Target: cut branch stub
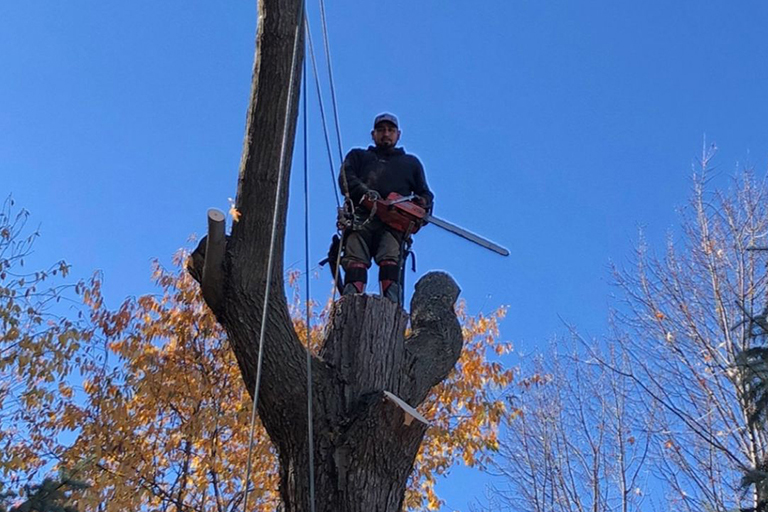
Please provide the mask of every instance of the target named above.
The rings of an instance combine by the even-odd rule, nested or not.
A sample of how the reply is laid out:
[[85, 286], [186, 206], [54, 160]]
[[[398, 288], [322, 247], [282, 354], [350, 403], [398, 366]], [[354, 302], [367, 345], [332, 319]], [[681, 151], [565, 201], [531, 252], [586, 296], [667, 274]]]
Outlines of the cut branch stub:
[[457, 362], [463, 346], [463, 339], [461, 327], [455, 312], [455, 304], [460, 292], [460, 288], [449, 274], [443, 272], [430, 272], [418, 281], [411, 302], [411, 333], [405, 341], [406, 356], [405, 369], [410, 379], [409, 386], [397, 394], [409, 404], [420, 404], [426, 397], [432, 387], [446, 378]]
[[339, 393], [343, 398], [342, 411], [346, 414], [350, 414], [356, 403], [362, 396], [388, 388], [397, 394], [399, 389], [400, 370], [404, 353], [404, 335], [408, 320], [407, 314], [396, 304], [389, 300], [379, 296], [365, 295], [350, 295], [342, 298], [337, 304], [332, 315], [330, 329], [319, 356], [335, 369]]
[[208, 212], [208, 230], [202, 279], [202, 294], [209, 307], [216, 313], [220, 310], [223, 298], [224, 280], [223, 263], [226, 251], [225, 218], [224, 213], [217, 209], [211, 208]]

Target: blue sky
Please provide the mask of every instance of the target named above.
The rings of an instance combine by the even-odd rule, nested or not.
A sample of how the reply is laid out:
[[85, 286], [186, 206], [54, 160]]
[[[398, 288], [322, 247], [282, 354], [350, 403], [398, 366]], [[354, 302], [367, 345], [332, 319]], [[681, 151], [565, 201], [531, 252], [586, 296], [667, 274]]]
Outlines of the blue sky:
[[[528, 353], [564, 329], [560, 317], [595, 335], [604, 327], [611, 292], [608, 263], [627, 261], [641, 225], [657, 248], [677, 222], [675, 210], [689, 197], [691, 169], [705, 139], [718, 145], [716, 182], [727, 183], [727, 177], [749, 164], [763, 174], [768, 163], [768, 42], [768, 3], [752, 0], [733, 2], [657, 1], [408, 1], [368, 2], [341, 0], [327, 2], [328, 17], [344, 147], [367, 146], [372, 116], [387, 109], [400, 115], [405, 149], [420, 155], [436, 197], [435, 214], [482, 234], [511, 249], [506, 259], [428, 226], [416, 240], [418, 275], [430, 269], [446, 269], [456, 277], [472, 312], [510, 306], [502, 335]], [[227, 209], [229, 196], [234, 198], [250, 81], [256, 14], [256, 2], [75, 0], [60, 2], [6, 0], [0, 4], [0, 195], [12, 194], [42, 228], [35, 261], [68, 260], [78, 277], [103, 270], [106, 299], [115, 306], [126, 296], [151, 292], [149, 261], [156, 257], [167, 263], [193, 232], [203, 232], [207, 207]], [[333, 228], [335, 206], [314, 94], [310, 100], [312, 266], [323, 257]], [[301, 175], [293, 174], [286, 264], [303, 269]], [[440, 488], [450, 508], [461, 508], [482, 490], [483, 478], [459, 468]], [[313, 284], [315, 297], [324, 298], [329, 287], [324, 268]], [[308, 5], [317, 46], [321, 43], [316, 3]]]

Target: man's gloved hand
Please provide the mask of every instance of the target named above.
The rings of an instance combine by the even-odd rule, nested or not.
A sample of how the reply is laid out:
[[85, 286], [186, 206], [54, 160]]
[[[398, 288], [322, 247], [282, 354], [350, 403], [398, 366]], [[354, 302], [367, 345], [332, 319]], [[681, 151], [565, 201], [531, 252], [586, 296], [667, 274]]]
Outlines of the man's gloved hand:
[[426, 211], [431, 213], [432, 207], [432, 202], [429, 197], [421, 196], [417, 196], [414, 200], [414, 202], [426, 210]]
[[365, 198], [372, 202], [375, 202], [381, 199], [381, 198], [380, 194], [376, 191], [371, 189], [368, 190], [367, 190], [365, 194]]

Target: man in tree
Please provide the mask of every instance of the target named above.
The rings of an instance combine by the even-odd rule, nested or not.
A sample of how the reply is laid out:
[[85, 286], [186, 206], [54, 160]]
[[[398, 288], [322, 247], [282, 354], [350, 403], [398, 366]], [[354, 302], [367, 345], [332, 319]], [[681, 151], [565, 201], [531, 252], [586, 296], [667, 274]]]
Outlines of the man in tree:
[[423, 167], [418, 158], [405, 152], [402, 148], [396, 147], [401, 135], [398, 118], [390, 113], [382, 113], [375, 117], [371, 134], [374, 144], [366, 149], [356, 148], [348, 153], [343, 163], [339, 179], [342, 190], [350, 197], [355, 207], [355, 221], [346, 236], [341, 264], [345, 271], [343, 295], [363, 293], [367, 282], [367, 273], [372, 257], [379, 267], [380, 294], [398, 303], [401, 296], [400, 269], [404, 234], [386, 224], [367, 209], [362, 203], [365, 199], [374, 202], [394, 192], [404, 196], [415, 194], [419, 203], [428, 210], [432, 209], [433, 195], [427, 184]]

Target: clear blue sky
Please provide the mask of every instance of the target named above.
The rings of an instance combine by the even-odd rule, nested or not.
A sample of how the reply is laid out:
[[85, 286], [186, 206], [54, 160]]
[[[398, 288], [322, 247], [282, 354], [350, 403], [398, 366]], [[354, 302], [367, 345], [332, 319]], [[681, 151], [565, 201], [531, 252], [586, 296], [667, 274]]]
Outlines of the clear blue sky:
[[[627, 260], [639, 226], [645, 226], [652, 242], [661, 242], [676, 223], [675, 208], [686, 203], [691, 168], [705, 137], [718, 145], [718, 181], [750, 163], [762, 174], [768, 164], [768, 3], [753, 0], [735, 2], [665, 1], [489, 1], [485, 2], [329, 0], [329, 25], [345, 149], [368, 144], [372, 116], [387, 109], [401, 116], [404, 146], [421, 157], [436, 198], [436, 214], [481, 233], [508, 247], [512, 254], [505, 259], [430, 227], [417, 236], [418, 273], [442, 268], [455, 275], [472, 312], [510, 305], [502, 336], [528, 352], [564, 328], [558, 316], [596, 335], [602, 330], [610, 297], [608, 262]], [[249, 2], [72, 0], [67, 2], [7, 0], [0, 4], [0, 195], [12, 194], [42, 228], [35, 261], [68, 260], [77, 277], [104, 270], [106, 298], [115, 306], [126, 296], [150, 292], [149, 261], [156, 256], [166, 263], [192, 232], [203, 233], [207, 207], [226, 208], [235, 191], [252, 65], [256, 4]], [[323, 258], [333, 227], [335, 203], [315, 105], [311, 95], [312, 263]], [[450, 508], [460, 508], [481, 492], [484, 479], [471, 472], [456, 469], [440, 489]], [[286, 263], [303, 269], [301, 181], [294, 174]], [[324, 268], [313, 284], [317, 298], [329, 289]], [[316, 4], [309, 4], [317, 45], [320, 37]]]

